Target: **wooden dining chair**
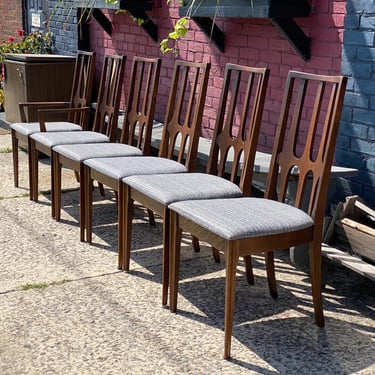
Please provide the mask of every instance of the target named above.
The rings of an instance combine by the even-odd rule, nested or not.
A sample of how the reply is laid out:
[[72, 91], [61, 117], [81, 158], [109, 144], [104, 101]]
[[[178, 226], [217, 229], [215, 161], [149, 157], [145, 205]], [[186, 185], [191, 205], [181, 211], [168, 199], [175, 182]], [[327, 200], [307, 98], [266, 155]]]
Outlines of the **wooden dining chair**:
[[[236, 274], [239, 257], [265, 252], [267, 274], [271, 295], [277, 297], [274, 263], [274, 251], [308, 243], [309, 245], [310, 272], [315, 319], [318, 326], [324, 326], [321, 286], [321, 252], [322, 230], [330, 171], [332, 163], [347, 79], [341, 76], [325, 76], [291, 71], [288, 75], [274, 145], [265, 194], [265, 198], [245, 198], [201, 200], [194, 200], [172, 203], [169, 207], [171, 212], [170, 223], [170, 310], [176, 313], [177, 305], [181, 233], [185, 230], [224, 252], [226, 260], [224, 343], [224, 358], [230, 357]], [[295, 205], [285, 204], [290, 180], [298, 177], [298, 186], [295, 198]]]
[[[85, 179], [83, 175], [84, 171], [83, 164], [84, 160], [95, 158], [117, 157], [149, 155], [151, 150], [151, 137], [160, 72], [161, 64], [161, 59], [155, 58], [155, 59], [139, 57], [135, 56], [133, 59], [128, 92], [126, 99], [126, 109], [122, 126], [121, 134], [119, 143], [104, 143], [74, 144], [62, 145], [54, 147], [52, 151], [52, 174], [54, 190], [53, 199], [55, 206], [55, 220], [60, 221], [61, 205], [61, 171], [63, 165], [79, 173], [80, 179], [80, 203], [85, 201], [83, 182]], [[81, 241], [84, 241], [85, 215], [84, 211], [85, 205], [82, 203], [80, 206], [80, 227]]]
[[[88, 242], [92, 243], [92, 180], [98, 181], [118, 192], [118, 197], [122, 196], [122, 179], [128, 176], [139, 174], [180, 173], [195, 170], [197, 162], [197, 151], [210, 67], [210, 63], [196, 63], [177, 60], [174, 67], [165, 118], [159, 156], [126, 157], [91, 159], [84, 161], [85, 169], [84, 175], [86, 179], [85, 186], [86, 238]], [[118, 204], [118, 248], [122, 249], [123, 237], [123, 223], [121, 222], [123, 205]], [[121, 258], [122, 254], [119, 250], [118, 266], [122, 269], [123, 263]]]
[[[126, 57], [117, 55], [105, 55], [104, 58], [95, 113], [92, 130], [84, 130], [77, 132], [41, 132], [30, 135], [30, 152], [29, 152], [31, 172], [31, 188], [32, 200], [38, 201], [38, 161], [40, 152], [51, 157], [53, 147], [60, 145], [71, 144], [96, 143], [114, 142], [117, 135], [117, 130], [118, 114], [123, 83], [125, 63]], [[42, 129], [45, 124], [45, 117], [51, 112], [57, 111], [46, 109], [39, 111], [40, 125]], [[54, 193], [54, 179], [51, 180], [52, 203], [52, 216], [55, 217], [54, 207], [55, 208], [53, 193]]]
[[[121, 190], [124, 194], [118, 198], [124, 216], [120, 219], [124, 226], [118, 229], [124, 231], [124, 241], [121, 249], [123, 262], [122, 268], [128, 271], [131, 251], [132, 216], [133, 212], [132, 204], [134, 200], [160, 215], [163, 219], [163, 305], [167, 304], [169, 268], [169, 219], [170, 213], [168, 206], [174, 202], [195, 199], [205, 199], [238, 197], [244, 195], [248, 197], [251, 193], [251, 184], [254, 164], [265, 99], [269, 73], [269, 69], [248, 67], [227, 63], [225, 71], [221, 95], [206, 173], [189, 173], [146, 175], [137, 175], [125, 178], [122, 182], [124, 186]], [[214, 257], [219, 260], [219, 253], [214, 248]], [[253, 284], [253, 276], [250, 272], [248, 280]], [[248, 267], [248, 271], [252, 271], [252, 267]]]
[[11, 124], [14, 182], [15, 187], [19, 187], [19, 145], [26, 147], [29, 150], [30, 135], [41, 131], [39, 122], [27, 122], [26, 112], [25, 109], [29, 107], [35, 107], [39, 109], [46, 108], [62, 108], [66, 109], [71, 108], [81, 108], [82, 112], [78, 112], [66, 111], [67, 117], [66, 121], [50, 121], [46, 122], [44, 131], [70, 131], [81, 130], [87, 123], [89, 118], [89, 114], [95, 66], [95, 52], [78, 51], [76, 56], [71, 95], [70, 102], [23, 102], [19, 103], [20, 113], [22, 122]]

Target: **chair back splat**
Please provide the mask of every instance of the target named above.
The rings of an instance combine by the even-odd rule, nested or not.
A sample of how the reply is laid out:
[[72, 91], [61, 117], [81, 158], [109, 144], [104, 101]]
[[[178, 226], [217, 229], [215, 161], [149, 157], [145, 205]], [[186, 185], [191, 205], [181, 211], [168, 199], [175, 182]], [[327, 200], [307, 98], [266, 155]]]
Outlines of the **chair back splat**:
[[125, 114], [120, 138], [120, 142], [135, 146], [142, 150], [144, 155], [149, 155], [151, 151], [151, 139], [154, 116], [158, 87], [161, 65], [161, 59], [153, 59], [134, 56], [133, 62], [126, 105]]
[[118, 115], [120, 100], [123, 84], [124, 72], [126, 57], [117, 55], [105, 55], [102, 70], [98, 94], [97, 103], [93, 125], [93, 131], [105, 134], [109, 137], [110, 142], [115, 142], [117, 134]]
[[[95, 67], [95, 54], [91, 52], [78, 51], [76, 58], [70, 106], [72, 108], [79, 108], [89, 106], [91, 105], [91, 99]], [[88, 127], [89, 117], [86, 112], [81, 113], [77, 112], [68, 112], [68, 122], [79, 124], [82, 124], [82, 127], [86, 129]]]
[[[277, 130], [265, 195], [266, 198], [284, 201], [288, 198], [287, 194], [290, 180], [298, 178], [298, 184], [296, 194], [293, 198], [296, 207], [302, 208], [315, 219], [315, 225], [322, 225], [324, 216], [330, 171], [334, 156], [336, 140], [343, 103], [347, 78], [342, 76], [336, 77], [313, 75], [306, 73], [291, 71], [288, 76], [281, 113]], [[303, 116], [309, 112], [308, 120]], [[308, 192], [306, 186], [311, 186]]]
[[[198, 144], [205, 100], [209, 75], [210, 63], [196, 63], [180, 61], [178, 60], [175, 65], [164, 124], [162, 139], [158, 156], [171, 159], [175, 157], [178, 162], [183, 163], [184, 161], [187, 168], [190, 172], [195, 170], [197, 161], [197, 156]], [[177, 149], [177, 157], [175, 155]]]
[[[232, 182], [237, 183], [246, 196], [250, 195], [254, 161], [256, 152], [269, 74], [269, 69], [248, 67], [232, 64], [227, 64], [224, 77], [224, 83], [221, 94], [219, 110], [217, 115], [213, 139], [207, 166], [207, 173], [229, 178]], [[229, 157], [234, 160], [229, 163]]]

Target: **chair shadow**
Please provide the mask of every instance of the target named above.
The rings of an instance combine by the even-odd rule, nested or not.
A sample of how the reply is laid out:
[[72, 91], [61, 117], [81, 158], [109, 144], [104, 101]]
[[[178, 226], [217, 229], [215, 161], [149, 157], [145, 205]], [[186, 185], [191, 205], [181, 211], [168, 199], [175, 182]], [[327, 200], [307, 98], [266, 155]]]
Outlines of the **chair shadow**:
[[[156, 222], [155, 226], [150, 225], [146, 209], [140, 205], [136, 203], [134, 209], [132, 240], [132, 260], [138, 262], [146, 267], [156, 261], [158, 265], [161, 264], [162, 246], [162, 224], [159, 217], [155, 217]], [[118, 238], [117, 205], [114, 193], [109, 189], [105, 189], [105, 196], [101, 196], [96, 188], [94, 194], [93, 217], [93, 241], [91, 245], [97, 248], [115, 252], [117, 252], [118, 246]], [[78, 227], [80, 218], [79, 213], [79, 190], [74, 191], [65, 191], [62, 195], [62, 206], [61, 223]]]
[[[374, 319], [374, 314], [375, 298], [373, 288], [366, 289], [361, 295], [368, 305], [359, 307], [355, 302], [359, 294], [352, 295], [348, 286], [355, 283], [355, 277], [351, 277], [352, 282], [341, 283], [340, 279], [347, 280], [346, 270], [339, 270], [328, 280], [329, 290], [334, 289], [335, 293], [324, 293], [324, 303], [326, 318], [326, 328], [320, 328], [315, 325], [309, 281], [304, 272], [295, 269], [294, 278], [297, 274], [298, 283], [284, 281], [293, 274], [293, 269], [276, 258], [277, 274], [282, 276], [278, 284], [279, 298], [270, 298], [266, 277], [258, 275], [260, 270], [263, 274], [263, 262], [257, 257], [254, 262], [255, 276], [255, 286], [248, 286], [242, 266], [237, 277], [232, 352], [234, 357], [231, 361], [247, 369], [264, 374], [305, 374], [309, 373], [344, 374], [355, 373], [374, 364], [374, 354], [372, 338], [375, 333], [375, 327], [365, 323], [366, 319]], [[217, 267], [206, 257], [192, 262], [181, 262], [178, 314], [218, 329], [223, 330], [224, 316], [224, 270], [218, 272]], [[240, 358], [236, 360], [236, 350], [240, 346], [244, 346], [268, 363], [275, 371], [266, 370]], [[370, 280], [362, 280], [363, 284], [370, 286]], [[354, 317], [361, 316], [360, 323], [356, 323]]]

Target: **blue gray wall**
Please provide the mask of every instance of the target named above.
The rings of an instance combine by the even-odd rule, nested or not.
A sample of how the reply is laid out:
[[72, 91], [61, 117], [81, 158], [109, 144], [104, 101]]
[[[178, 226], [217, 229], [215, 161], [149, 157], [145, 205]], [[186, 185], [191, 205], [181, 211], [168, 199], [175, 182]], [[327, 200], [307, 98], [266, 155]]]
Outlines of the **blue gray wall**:
[[[54, 0], [50, 0], [48, 3], [49, 7], [50, 21], [50, 31], [54, 32], [55, 40], [55, 52], [58, 54], [75, 55], [79, 46], [79, 34], [80, 26], [76, 24], [78, 20], [77, 9], [73, 8], [69, 5], [62, 6], [58, 6], [58, 1]], [[73, 5], [73, 0], [69, 2]], [[63, 3], [70, 3], [66, 1]]]
[[343, 189], [346, 194], [354, 193], [360, 195], [369, 204], [375, 208], [375, 95], [375, 48], [374, 44], [375, 30], [375, 1], [361, 0], [348, 0], [343, 43], [342, 73], [349, 77], [344, 110], [342, 117], [342, 122], [337, 146], [336, 159], [339, 165], [358, 168], [360, 173], [356, 178], [352, 178], [348, 184], [343, 183]]

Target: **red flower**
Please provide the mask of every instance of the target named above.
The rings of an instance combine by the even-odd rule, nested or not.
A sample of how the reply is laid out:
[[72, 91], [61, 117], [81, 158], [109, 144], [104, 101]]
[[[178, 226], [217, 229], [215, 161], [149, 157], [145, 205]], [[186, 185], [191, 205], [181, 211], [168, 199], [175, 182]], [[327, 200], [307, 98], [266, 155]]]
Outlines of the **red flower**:
[[13, 39], [15, 38], [11, 36], [9, 37], [8, 38], [8, 42], [12, 43], [15, 39]]
[[24, 31], [20, 29], [20, 30], [17, 31], [18, 36], [23, 37], [24, 35]]

